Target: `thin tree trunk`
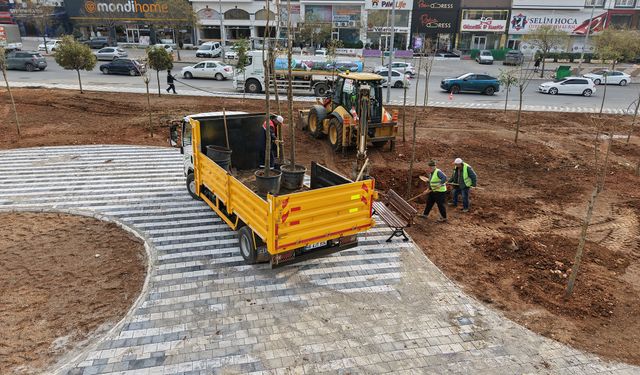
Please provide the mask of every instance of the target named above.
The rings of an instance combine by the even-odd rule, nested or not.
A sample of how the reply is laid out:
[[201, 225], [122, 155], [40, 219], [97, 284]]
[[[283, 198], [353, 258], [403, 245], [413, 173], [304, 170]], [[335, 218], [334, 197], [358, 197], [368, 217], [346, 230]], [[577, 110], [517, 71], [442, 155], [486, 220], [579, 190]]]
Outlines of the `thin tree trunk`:
[[507, 111], [508, 101], [510, 89], [510, 85], [507, 85], [505, 93], [506, 97], [505, 96], [505, 101], [504, 112], [506, 113]]
[[149, 129], [151, 137], [152, 139], [154, 135], [153, 131], [152, 118], [152, 114], [150, 100], [150, 93], [148, 79], [147, 79], [145, 83], [147, 96], [147, 106], [149, 121]]
[[604, 105], [606, 100], [607, 88], [607, 75], [605, 75], [604, 78], [605, 79], [604, 84], [603, 94], [600, 111], [599, 110], [599, 115], [601, 116], [603, 112]]
[[2, 69], [3, 76], [5, 81], [6, 87], [9, 94], [13, 109], [15, 118], [17, 133], [18, 133], [18, 137], [21, 137], [21, 131], [18, 117], [17, 110], [13, 95], [12, 94], [6, 73], [6, 69]]
[[[47, 43], [46, 37], [46, 33], [43, 29], [42, 33], [44, 34], [42, 35], [43, 37], [45, 52], [45, 54], [48, 54], [49, 52], [48, 47], [46, 41]], [[46, 26], [43, 28], [46, 29]]]
[[83, 93], [82, 82], [81, 83], [81, 78], [79, 70], [75, 70], [77, 71], [77, 73], [79, 84], [81, 94]]
[[629, 144], [631, 136], [635, 128], [636, 123], [640, 106], [640, 94], [636, 102], [636, 105], [633, 118], [626, 141], [626, 144]]
[[418, 76], [416, 84], [415, 94], [414, 101], [414, 117], [412, 137], [412, 152], [409, 167], [409, 171], [407, 189], [407, 196], [411, 196], [412, 184], [412, 179], [413, 167], [415, 158], [416, 133], [418, 113], [417, 109], [418, 93], [418, 87], [420, 80], [420, 72], [422, 68], [422, 52], [419, 57], [418, 68]]
[[403, 91], [404, 89], [403, 98], [403, 113], [402, 132], [402, 140], [404, 144], [406, 141], [406, 137], [405, 133], [406, 129], [406, 109], [407, 93], [407, 89], [406, 85], [403, 85]]
[[546, 65], [546, 53], [543, 53], [542, 56], [542, 67], [540, 75], [540, 78], [543, 78], [544, 76], [545, 69]]
[[[182, 45], [182, 37], [180, 31], [178, 31], [178, 42], [176, 46], [177, 61], [181, 61], [180, 48], [181, 43]], [[175, 29], [174, 30], [175, 32]]]
[[580, 267], [586, 241], [587, 231], [590, 224], [596, 200], [599, 193], [596, 185], [593, 190], [588, 206], [585, 219], [584, 219], [581, 231], [578, 248], [574, 260], [572, 269], [564, 296], [565, 299], [570, 298], [573, 292], [578, 272]]
[[295, 136], [295, 128], [293, 116], [293, 105], [292, 82], [292, 47], [293, 40], [291, 34], [291, 0], [287, 0], [287, 8], [288, 12], [287, 25], [287, 41], [288, 39], [287, 48], [288, 70], [288, 80], [287, 93], [288, 109], [290, 132], [290, 160], [291, 170], [295, 170], [295, 145], [296, 141]]
[[156, 70], [157, 81], [158, 91], [158, 96], [161, 97], [161, 88], [159, 78], [159, 72], [160, 71]]
[[517, 145], [518, 141], [519, 135], [519, 130], [521, 123], [521, 117], [523, 102], [523, 96], [524, 86], [522, 86], [522, 82], [519, 87], [519, 106], [517, 115], [516, 130], [515, 139], [514, 141]]
[[[266, 113], [265, 126], [265, 155], [264, 159], [265, 163], [263, 173], [264, 177], [270, 176], [270, 167], [271, 157], [270, 159], [271, 145], [270, 106], [270, 92], [269, 88], [270, 76], [270, 65], [271, 54], [270, 48], [267, 49], [267, 46], [269, 33], [269, 20], [271, 16], [267, 16], [265, 32], [263, 40], [263, 49], [264, 71], [265, 78], [264, 80], [266, 89], [265, 90]], [[270, 1], [266, 0], [266, 11], [267, 15], [270, 15]], [[267, 50], [267, 54], [265, 57], [265, 48]]]

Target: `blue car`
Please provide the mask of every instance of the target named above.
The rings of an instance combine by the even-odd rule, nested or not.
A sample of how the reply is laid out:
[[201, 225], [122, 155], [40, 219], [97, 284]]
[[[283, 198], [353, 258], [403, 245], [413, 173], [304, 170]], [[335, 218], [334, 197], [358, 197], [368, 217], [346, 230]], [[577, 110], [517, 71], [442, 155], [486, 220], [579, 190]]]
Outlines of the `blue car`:
[[485, 94], [490, 96], [499, 91], [500, 87], [500, 83], [497, 78], [482, 74], [467, 73], [456, 78], [443, 79], [440, 86], [442, 90], [456, 94], [460, 92], [476, 92]]

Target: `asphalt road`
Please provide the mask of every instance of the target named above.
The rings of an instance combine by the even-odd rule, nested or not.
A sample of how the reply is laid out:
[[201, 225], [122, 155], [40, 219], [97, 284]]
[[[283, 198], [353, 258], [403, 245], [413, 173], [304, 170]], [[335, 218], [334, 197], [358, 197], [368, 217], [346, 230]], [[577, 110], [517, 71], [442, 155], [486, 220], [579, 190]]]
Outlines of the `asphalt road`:
[[[489, 66], [479, 65], [473, 61], [448, 60], [446, 61], [435, 61], [429, 84], [429, 101], [442, 103], [445, 107], [447, 102], [456, 105], [467, 104], [483, 107], [496, 107], [504, 104], [506, 93], [503, 91], [491, 96], [464, 93], [456, 95], [451, 99], [448, 94], [440, 90], [439, 85], [442, 79], [469, 72], [482, 73], [497, 76], [500, 70], [506, 68], [499, 64]], [[539, 84], [545, 80], [533, 79], [524, 93], [524, 103], [530, 106], [541, 106], [593, 108], [599, 108], [602, 101], [604, 87], [599, 85], [597, 93], [590, 97], [563, 95], [553, 96], [542, 94], [536, 91]], [[9, 81], [32, 85], [49, 84], [77, 85], [77, 76], [75, 71], [64, 70], [56, 64], [52, 56], [47, 56], [48, 68], [44, 71], [27, 72], [23, 71], [8, 71]], [[103, 75], [98, 68], [104, 62], [100, 62], [92, 72], [81, 72], [83, 84], [101, 87], [144, 88], [143, 80], [139, 77], [115, 75]], [[625, 87], [608, 85], [605, 108], [610, 109], [626, 109], [638, 96], [640, 85], [634, 84]], [[204, 79], [183, 80], [194, 87], [209, 91], [224, 92], [235, 92], [231, 81], [219, 81]], [[175, 62], [174, 74], [183, 67], [204, 59], [195, 58], [195, 51], [181, 51], [181, 56], [184, 62]], [[425, 89], [425, 80], [423, 74], [419, 80], [417, 93], [418, 105], [424, 103]], [[413, 104], [416, 93], [415, 85], [418, 79], [413, 78], [407, 92], [407, 103]], [[391, 88], [391, 101], [400, 104], [403, 100], [403, 89]], [[508, 97], [510, 106], [516, 105], [518, 101], [517, 90], [512, 90]], [[142, 56], [144, 49], [128, 49], [130, 57]], [[366, 69], [380, 64], [380, 59], [365, 61]], [[155, 71], [151, 71], [152, 80], [150, 86], [153, 91], [157, 90]], [[164, 88], [166, 80], [165, 73], [160, 71], [160, 86]], [[181, 89], [189, 91], [194, 91], [178, 82], [176, 87], [179, 93]], [[386, 100], [386, 88], [382, 93]], [[308, 95], [299, 92], [295, 95]], [[28, 45], [24, 48], [34, 48]]]

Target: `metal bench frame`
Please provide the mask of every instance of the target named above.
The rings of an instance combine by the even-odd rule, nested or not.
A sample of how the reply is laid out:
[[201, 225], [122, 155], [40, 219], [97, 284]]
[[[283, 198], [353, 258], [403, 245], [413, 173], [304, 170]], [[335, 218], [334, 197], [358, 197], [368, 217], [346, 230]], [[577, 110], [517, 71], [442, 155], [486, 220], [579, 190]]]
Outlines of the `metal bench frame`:
[[386, 204], [380, 201], [374, 202], [373, 207], [374, 212], [378, 214], [386, 224], [390, 226], [393, 230], [392, 234], [385, 242], [391, 242], [394, 237], [403, 237], [403, 241], [407, 242], [409, 240], [404, 229], [411, 226], [413, 224], [413, 220], [417, 213], [417, 210], [401, 197], [394, 190], [389, 190], [387, 193], [387, 197]]

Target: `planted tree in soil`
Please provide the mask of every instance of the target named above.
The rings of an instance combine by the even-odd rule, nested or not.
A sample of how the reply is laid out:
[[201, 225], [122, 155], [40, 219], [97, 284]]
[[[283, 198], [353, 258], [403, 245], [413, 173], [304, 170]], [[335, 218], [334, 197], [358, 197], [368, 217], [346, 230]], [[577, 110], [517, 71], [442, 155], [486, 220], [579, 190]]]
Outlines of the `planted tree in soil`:
[[[602, 125], [605, 120], [599, 117], [590, 119], [596, 123], [595, 156], [595, 163], [596, 178], [591, 196], [587, 205], [587, 209], [581, 230], [578, 247], [575, 254], [572, 269], [564, 296], [565, 300], [572, 296], [574, 289], [576, 280], [581, 264], [587, 237], [587, 232], [591, 222], [593, 211], [599, 195], [604, 189], [608, 167], [609, 157], [613, 140], [613, 136], [615, 132], [615, 126], [610, 126], [605, 130], [609, 132], [607, 142], [605, 156], [601, 163], [598, 156], [599, 155], [601, 146], [599, 141]], [[614, 119], [613, 121], [614, 125], [618, 120]]]
[[[270, 46], [267, 50], [267, 44], [270, 44], [269, 37], [270, 34], [269, 21], [271, 17], [267, 17], [265, 31], [265, 35], [262, 49], [265, 81], [266, 85], [265, 94], [266, 113], [264, 126], [265, 136], [265, 145], [264, 168], [255, 172], [256, 179], [256, 183], [259, 193], [265, 195], [269, 193], [275, 194], [279, 191], [281, 172], [277, 171], [271, 169], [271, 152], [270, 99], [270, 92], [269, 88], [270, 76], [270, 53], [271, 51]], [[266, 0], [266, 13], [270, 15], [270, 1]]]
[[66, 70], [75, 70], [77, 73], [79, 84], [80, 92], [83, 93], [80, 70], [90, 71], [94, 69], [97, 61], [96, 57], [92, 52], [89, 46], [78, 42], [71, 36], [64, 36], [56, 50], [55, 57], [56, 63]]
[[[269, 53], [268, 51], [270, 69], [271, 75], [271, 83], [273, 87], [277, 111], [278, 115], [282, 113], [281, 108], [278, 89], [277, 84], [277, 74], [275, 68], [275, 62], [276, 58], [279, 53], [279, 44], [277, 40], [274, 40], [269, 46]], [[277, 148], [276, 153], [277, 163], [281, 165], [284, 164], [285, 157], [282, 146], [283, 142], [281, 125], [279, 122], [276, 126], [277, 138]]]
[[505, 88], [504, 93], [505, 91], [505, 100], [504, 111], [506, 114], [508, 105], [509, 95], [511, 87], [516, 85], [518, 81], [518, 75], [517, 70], [513, 69], [507, 70], [502, 70], [501, 68], [498, 78], [500, 82]]
[[158, 89], [158, 96], [161, 96], [161, 88], [159, 76], [159, 71], [165, 71], [173, 68], [173, 57], [168, 53], [166, 49], [162, 48], [154, 47], [149, 47], [146, 51], [147, 63], [149, 68], [156, 70], [156, 74]]
[[21, 136], [20, 127], [17, 111], [16, 105], [11, 90], [8, 80], [6, 72], [6, 60], [5, 49], [2, 47], [0, 47], [0, 69], [2, 72], [6, 87], [12, 104], [12, 108], [14, 113], [17, 133], [19, 138]]
[[288, 65], [287, 99], [288, 115], [290, 131], [290, 164], [281, 167], [283, 177], [282, 184], [284, 188], [292, 190], [298, 189], [302, 186], [306, 169], [304, 166], [296, 164], [296, 145], [295, 130], [293, 112], [292, 76], [292, 53], [293, 41], [291, 32], [292, 28], [291, 20], [290, 16], [291, 12], [291, 5], [290, 0], [287, 0], [287, 12], [288, 16], [287, 21], [287, 57]]
[[523, 103], [524, 101], [524, 94], [529, 84], [535, 73], [533, 69], [530, 68], [531, 60], [529, 60], [525, 67], [524, 62], [518, 71], [516, 79], [516, 85], [518, 89], [519, 97], [517, 116], [516, 123], [516, 129], [514, 141], [517, 145], [518, 142], [520, 125], [521, 125]]

